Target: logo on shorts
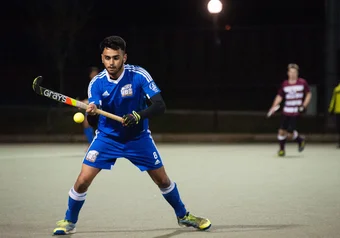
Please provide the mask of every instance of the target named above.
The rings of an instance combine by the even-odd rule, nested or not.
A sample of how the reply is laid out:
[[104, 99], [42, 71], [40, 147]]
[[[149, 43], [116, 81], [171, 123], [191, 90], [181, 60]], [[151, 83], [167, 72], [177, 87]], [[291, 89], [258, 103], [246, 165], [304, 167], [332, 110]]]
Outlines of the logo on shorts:
[[121, 96], [124, 97], [131, 96], [133, 95], [132, 84], [127, 84], [121, 88]]
[[154, 159], [156, 160], [154, 164], [157, 165], [160, 163], [160, 159], [159, 161], [158, 156], [156, 152], [153, 152]]
[[92, 150], [88, 152], [85, 159], [91, 162], [95, 162], [97, 157], [99, 154], [99, 152], [95, 150]]

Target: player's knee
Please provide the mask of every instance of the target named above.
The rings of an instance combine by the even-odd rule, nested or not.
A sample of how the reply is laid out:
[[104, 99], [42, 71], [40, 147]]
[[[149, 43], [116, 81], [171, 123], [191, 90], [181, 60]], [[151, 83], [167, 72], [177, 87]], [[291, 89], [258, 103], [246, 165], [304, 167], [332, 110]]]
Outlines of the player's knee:
[[155, 182], [159, 188], [166, 188], [170, 186], [171, 184], [171, 182], [169, 178], [167, 177], [169, 176], [162, 176], [162, 177], [155, 180]]
[[74, 190], [79, 193], [83, 193], [87, 191], [92, 181], [92, 179], [85, 177], [87, 176], [82, 176], [82, 175], [81, 173], [77, 180], [74, 186]]
[[79, 182], [81, 183], [76, 183], [74, 186], [74, 190], [78, 193], [83, 193], [87, 191], [89, 186], [91, 185], [88, 183], [83, 183]]
[[287, 131], [280, 129], [278, 131], [278, 135], [283, 136], [287, 136]]

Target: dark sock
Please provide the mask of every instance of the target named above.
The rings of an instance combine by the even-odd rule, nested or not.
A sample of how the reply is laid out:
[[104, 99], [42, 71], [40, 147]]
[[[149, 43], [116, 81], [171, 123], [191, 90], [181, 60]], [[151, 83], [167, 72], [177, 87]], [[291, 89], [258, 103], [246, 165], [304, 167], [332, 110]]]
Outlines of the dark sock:
[[295, 141], [300, 144], [303, 140], [303, 138], [299, 136], [296, 138], [295, 138], [294, 142]]
[[284, 140], [279, 140], [280, 148], [280, 150], [285, 150], [285, 147], [286, 139], [282, 139]]

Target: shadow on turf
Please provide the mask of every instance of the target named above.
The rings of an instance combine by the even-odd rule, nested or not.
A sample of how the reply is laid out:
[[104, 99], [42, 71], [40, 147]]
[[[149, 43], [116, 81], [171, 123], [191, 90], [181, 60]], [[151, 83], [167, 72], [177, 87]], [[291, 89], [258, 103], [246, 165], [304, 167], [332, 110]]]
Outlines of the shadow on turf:
[[278, 157], [278, 159], [301, 159], [305, 157], [302, 155], [286, 155], [283, 157]]
[[293, 228], [298, 227], [301, 225], [291, 224], [279, 224], [275, 225], [220, 225], [212, 226], [209, 230], [205, 231], [201, 231], [195, 230], [191, 228], [183, 228], [179, 229], [171, 228], [146, 229], [132, 230], [121, 230], [123, 229], [117, 230], [102, 230], [82, 232], [77, 232], [78, 234], [80, 233], [84, 234], [91, 233], [126, 233], [147, 232], [168, 231], [172, 231], [171, 233], [163, 235], [155, 236], [149, 236], [155, 238], [170, 238], [181, 234], [197, 232], [202, 233], [206, 233], [209, 237], [209, 233], [213, 233], [211, 235], [218, 233], [241, 232], [261, 231], [266, 230], [275, 230]]

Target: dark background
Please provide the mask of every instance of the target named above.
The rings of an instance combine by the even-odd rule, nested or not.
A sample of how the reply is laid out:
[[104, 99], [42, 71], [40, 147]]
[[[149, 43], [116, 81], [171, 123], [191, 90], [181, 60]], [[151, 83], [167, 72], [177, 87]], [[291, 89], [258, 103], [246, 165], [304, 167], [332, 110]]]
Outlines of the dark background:
[[[109, 35], [121, 35], [127, 42], [128, 63], [140, 65], [149, 71], [162, 91], [169, 109], [267, 110], [271, 104], [281, 81], [285, 79], [287, 63], [298, 63], [301, 68], [301, 77], [306, 78], [309, 83], [317, 86], [319, 95], [319, 111], [324, 111], [325, 65], [325, 4], [325, 0], [289, 0], [283, 1], [223, 0], [224, 7], [218, 18], [218, 35], [221, 41], [220, 45], [215, 44], [212, 17], [207, 10], [207, 0], [167, 1], [96, 1], [92, 0], [76, 1], [58, 0], [23, 1], [15, 0], [5, 4], [1, 18], [2, 24], [1, 50], [2, 91], [2, 105], [50, 105], [55, 103], [38, 96], [31, 90], [31, 83], [36, 76], [43, 75], [45, 79], [44, 86], [74, 97], [84, 97], [88, 82], [88, 67], [93, 66], [101, 66], [98, 45], [103, 38]], [[230, 31], [225, 29], [225, 25], [231, 25]]]

